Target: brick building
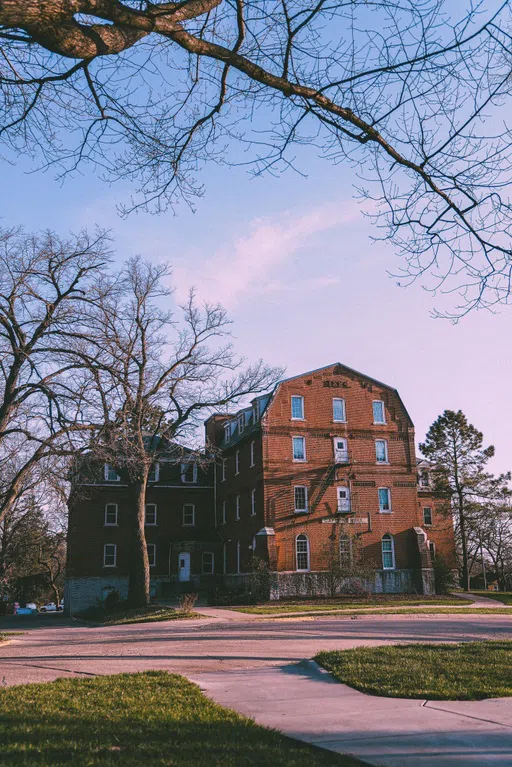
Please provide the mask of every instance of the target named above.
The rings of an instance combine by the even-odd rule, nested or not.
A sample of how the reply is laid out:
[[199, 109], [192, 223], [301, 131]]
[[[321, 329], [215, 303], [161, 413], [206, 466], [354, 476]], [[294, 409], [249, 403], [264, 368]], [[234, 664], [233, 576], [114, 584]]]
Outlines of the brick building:
[[[326, 572], [331, 565], [333, 545], [343, 561], [350, 561], [355, 547], [373, 565], [375, 591], [433, 593], [432, 553], [439, 553], [452, 562], [455, 556], [451, 518], [439, 513], [439, 500], [432, 494], [427, 464], [416, 462], [413, 425], [397, 390], [338, 363], [282, 381], [272, 393], [256, 398], [236, 415], [215, 414], [206, 421], [206, 440], [211, 469], [199, 468], [190, 453], [188, 459], [178, 461], [171, 455], [158, 461], [148, 492], [147, 534], [153, 590], [169, 590], [179, 581], [200, 589], [215, 575], [232, 585], [244, 580], [254, 555], [268, 562], [272, 577], [271, 597], [328, 593]], [[126, 521], [123, 517], [123, 487], [112, 468], [98, 467], [94, 481], [78, 483], [80, 491], [71, 497], [70, 508], [67, 600], [73, 613], [114, 587], [126, 593], [128, 545]]]

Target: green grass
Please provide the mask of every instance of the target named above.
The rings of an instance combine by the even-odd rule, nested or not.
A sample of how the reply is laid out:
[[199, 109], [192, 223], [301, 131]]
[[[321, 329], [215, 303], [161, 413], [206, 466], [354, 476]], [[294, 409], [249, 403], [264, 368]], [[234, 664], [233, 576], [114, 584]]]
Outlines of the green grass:
[[305, 612], [297, 615], [284, 614], [268, 615], [267, 617], [273, 620], [283, 620], [289, 618], [305, 619], [326, 616], [333, 616], [350, 618], [354, 616], [383, 615], [445, 615], [458, 616], [459, 614], [472, 615], [484, 614], [497, 615], [512, 615], [512, 608], [460, 608], [454, 609], [441, 606], [437, 608], [396, 608], [353, 610], [346, 610], [340, 611], [333, 610], [329, 611], [310, 613]]
[[271, 602], [260, 605], [229, 608], [243, 613], [269, 615], [280, 613], [287, 613], [318, 612], [325, 613], [343, 610], [370, 610], [380, 608], [434, 605], [462, 605], [467, 604], [467, 600], [457, 597], [450, 596], [432, 597], [404, 595], [383, 595], [371, 597], [367, 600], [345, 598], [332, 600], [318, 600], [275, 602]]
[[472, 593], [487, 597], [501, 602], [507, 605], [512, 605], [512, 592], [500, 592], [478, 591], [473, 591]]
[[456, 644], [419, 644], [400, 646], [367, 648], [319, 653], [315, 660], [341, 682], [369, 694], [393, 697], [441, 700], [479, 700], [487, 698], [512, 696], [512, 641], [484, 641]]
[[183, 620], [204, 617], [194, 612], [186, 612], [156, 605], [151, 605], [143, 608], [122, 609], [124, 610], [108, 613], [103, 610], [94, 608], [88, 610], [78, 617], [104, 625], [114, 625], [179, 620]]
[[0, 689], [0, 763], [1, 767], [140, 767], [144, 765], [151, 767], [253, 767], [355, 767], [362, 762], [303, 744], [257, 725], [252, 721], [216, 704], [201, 693], [198, 687], [179, 676], [155, 671], [143, 673], [78, 679], [61, 679], [53, 682]]

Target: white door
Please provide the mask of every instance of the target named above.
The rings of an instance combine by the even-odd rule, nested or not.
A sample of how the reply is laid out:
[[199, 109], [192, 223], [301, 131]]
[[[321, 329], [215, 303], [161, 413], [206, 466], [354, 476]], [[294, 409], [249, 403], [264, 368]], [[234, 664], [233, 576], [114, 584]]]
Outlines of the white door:
[[179, 554], [178, 563], [178, 577], [180, 582], [186, 582], [190, 581], [190, 552], [183, 552]]
[[342, 486], [337, 488], [338, 503], [338, 513], [348, 513], [351, 511], [350, 488], [346, 486]]
[[334, 438], [334, 447], [335, 459], [336, 463], [348, 463], [348, 453], [347, 440], [343, 438]]

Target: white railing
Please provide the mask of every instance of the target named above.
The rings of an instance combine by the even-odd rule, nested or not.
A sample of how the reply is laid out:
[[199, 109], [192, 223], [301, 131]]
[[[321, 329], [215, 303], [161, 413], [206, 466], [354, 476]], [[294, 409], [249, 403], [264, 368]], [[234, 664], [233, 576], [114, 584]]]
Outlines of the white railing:
[[349, 454], [348, 450], [336, 450], [335, 453], [335, 462], [338, 463], [348, 463], [349, 461]]
[[351, 500], [349, 499], [338, 499], [338, 505], [337, 507], [338, 513], [351, 513], [352, 510], [351, 505]]

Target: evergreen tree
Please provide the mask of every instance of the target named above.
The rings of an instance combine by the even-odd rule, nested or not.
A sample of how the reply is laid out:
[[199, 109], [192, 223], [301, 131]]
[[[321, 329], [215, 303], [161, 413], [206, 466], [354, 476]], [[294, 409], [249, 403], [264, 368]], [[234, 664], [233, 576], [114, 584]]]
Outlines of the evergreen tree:
[[482, 507], [482, 503], [509, 495], [507, 484], [511, 474], [502, 474], [497, 477], [486, 471], [486, 465], [495, 454], [494, 446], [483, 447], [483, 434], [470, 424], [462, 411], [445, 410], [431, 426], [420, 449], [424, 456], [432, 462], [433, 466], [432, 472], [435, 490], [451, 500], [451, 510], [455, 517], [462, 562], [462, 582], [464, 590], [469, 591], [468, 537], [473, 515]]

